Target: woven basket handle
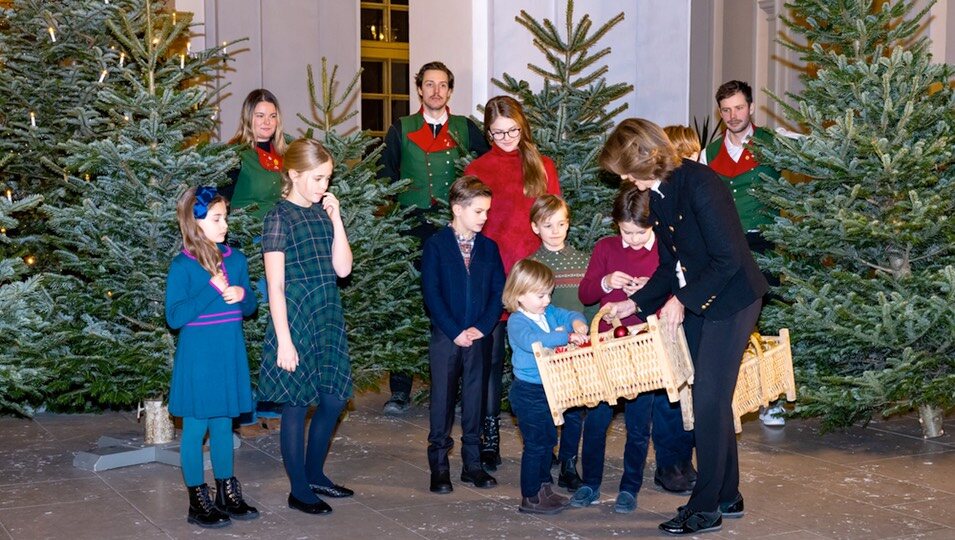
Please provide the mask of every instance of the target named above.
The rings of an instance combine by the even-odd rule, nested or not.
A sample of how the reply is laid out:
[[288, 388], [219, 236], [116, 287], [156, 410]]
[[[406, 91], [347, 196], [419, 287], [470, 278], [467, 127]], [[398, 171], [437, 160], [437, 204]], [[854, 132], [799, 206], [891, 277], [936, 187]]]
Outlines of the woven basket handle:
[[[610, 312], [610, 308], [607, 305], [601, 306], [594, 316], [590, 325], [590, 335], [591, 347], [595, 349], [599, 346], [599, 340], [598, 336], [599, 332], [599, 325], [604, 316]], [[620, 319], [614, 316], [612, 323], [615, 328], [621, 325]], [[593, 353], [596, 354], [596, 349]]]
[[753, 346], [756, 352], [758, 357], [763, 357], [763, 348], [761, 344], [761, 335], [757, 332], [753, 332], [750, 336], [750, 342]]

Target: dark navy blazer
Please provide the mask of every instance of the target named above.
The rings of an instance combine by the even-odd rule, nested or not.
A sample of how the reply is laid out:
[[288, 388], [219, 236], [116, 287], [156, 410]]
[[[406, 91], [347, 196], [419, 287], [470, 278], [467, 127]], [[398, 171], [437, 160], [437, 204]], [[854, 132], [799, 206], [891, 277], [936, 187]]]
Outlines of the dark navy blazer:
[[474, 326], [486, 336], [490, 334], [503, 313], [502, 294], [505, 280], [502, 260], [496, 243], [480, 233], [476, 234], [469, 269], [465, 268], [463, 258], [452, 228], [447, 225], [424, 242], [422, 262], [422, 285], [424, 300], [433, 324], [452, 340], [467, 328]]
[[[638, 315], [655, 313], [665, 302], [668, 294], [675, 294], [688, 311], [710, 319], [722, 320], [748, 306], [768, 292], [768, 285], [752, 257], [730, 190], [708, 166], [684, 159], [682, 165], [670, 173], [669, 178], [661, 182], [659, 189], [663, 196], [651, 191], [651, 214], [654, 230], [659, 241], [660, 265], [647, 284], [631, 296], [638, 306]], [[675, 269], [677, 259], [681, 264], [687, 285], [679, 289]]]

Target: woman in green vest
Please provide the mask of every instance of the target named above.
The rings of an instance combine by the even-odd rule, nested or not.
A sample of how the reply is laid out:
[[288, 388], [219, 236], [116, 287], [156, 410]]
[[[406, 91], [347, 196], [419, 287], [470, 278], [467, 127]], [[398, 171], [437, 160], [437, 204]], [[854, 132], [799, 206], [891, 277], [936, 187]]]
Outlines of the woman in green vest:
[[291, 138], [283, 133], [281, 112], [277, 98], [267, 89], [256, 89], [249, 93], [242, 106], [240, 124], [236, 133], [228, 143], [239, 146], [240, 166], [229, 173], [232, 183], [219, 192], [229, 197], [232, 208], [242, 208], [256, 206], [250, 213], [261, 220], [281, 197], [281, 173], [284, 153]]

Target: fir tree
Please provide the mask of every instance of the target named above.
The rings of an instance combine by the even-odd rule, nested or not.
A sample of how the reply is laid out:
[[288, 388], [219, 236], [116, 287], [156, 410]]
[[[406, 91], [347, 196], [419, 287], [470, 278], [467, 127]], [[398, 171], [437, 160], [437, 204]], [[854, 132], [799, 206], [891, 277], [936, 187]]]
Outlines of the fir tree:
[[798, 412], [823, 416], [827, 426], [845, 425], [922, 406], [943, 410], [955, 405], [955, 311], [955, 181], [952, 147], [955, 142], [955, 97], [950, 66], [932, 62], [926, 39], [917, 35], [929, 8], [915, 12], [911, 2], [860, 0], [792, 0], [792, 16], [783, 20], [792, 33], [803, 37], [810, 47], [785, 40], [812, 69], [803, 78], [805, 91], [788, 97], [792, 106], [776, 96], [792, 123], [804, 126], [806, 135], [797, 139], [780, 138], [757, 149], [760, 162], [809, 177], [805, 183], [768, 180], [760, 196], [782, 215], [764, 232], [780, 249], [765, 262], [783, 281], [777, 292], [784, 301], [765, 308], [763, 326], [792, 328], [794, 356], [802, 383]]
[[[29, 404], [40, 402], [42, 395], [41, 391], [48, 376], [47, 371], [36, 364], [36, 355], [31, 353], [49, 343], [45, 331], [48, 327], [48, 304], [38, 288], [40, 276], [24, 278], [27, 271], [26, 264], [21, 258], [0, 259], [0, 350], [0, 412], [27, 415], [30, 411]], [[8, 246], [19, 242], [7, 236], [19, 223], [12, 215], [33, 209], [41, 202], [40, 196], [33, 196], [13, 202], [4, 197], [0, 198], [0, 244]]]
[[360, 71], [338, 95], [335, 77], [337, 66], [329, 74], [323, 57], [319, 96], [309, 65], [308, 82], [312, 107], [318, 113], [315, 119], [299, 115], [311, 128], [319, 130], [322, 142], [334, 157], [335, 170], [330, 190], [340, 199], [344, 222], [354, 256], [353, 271], [343, 284], [342, 299], [346, 320], [353, 374], [357, 385], [367, 387], [376, 384], [386, 370], [427, 375], [427, 320], [424, 314], [418, 274], [411, 263], [419, 247], [415, 238], [400, 233], [410, 227], [409, 211], [388, 203], [411, 182], [406, 180], [396, 183], [378, 178], [379, 160], [383, 147], [365, 131], [339, 132], [336, 128], [356, 114], [355, 110], [339, 112], [341, 105], [352, 102], [352, 93], [360, 76]]
[[516, 21], [532, 33], [534, 45], [543, 52], [549, 65], [548, 69], [528, 63], [528, 68], [543, 79], [543, 88], [537, 92], [532, 91], [529, 83], [504, 73], [503, 80], [492, 80], [499, 88], [517, 97], [522, 103], [541, 153], [554, 159], [563, 193], [572, 210], [573, 220], [569, 238], [576, 246], [589, 250], [599, 238], [609, 233], [609, 206], [617, 186], [617, 181], [609, 182], [599, 169], [597, 157], [615, 116], [627, 109], [627, 103], [614, 106], [614, 102], [633, 90], [632, 85], [622, 83], [608, 84], [604, 77], [609, 69], [605, 64], [596, 68], [596, 63], [611, 53], [610, 47], [594, 50], [609, 30], [625, 18], [622, 12], [594, 30], [589, 14], [574, 22], [574, 1], [568, 0], [564, 34], [547, 18], [541, 23], [522, 10]]
[[[117, 44], [105, 79], [84, 82], [97, 85], [96, 98], [87, 111], [92, 123], [105, 127], [108, 135], [88, 141], [71, 141], [63, 145], [71, 185], [81, 194], [77, 203], [46, 206], [65, 277], [49, 288], [62, 311], [57, 329], [58, 349], [48, 359], [52, 378], [49, 401], [54, 408], [79, 410], [128, 405], [166, 390], [175, 341], [164, 320], [165, 278], [169, 263], [182, 246], [175, 213], [176, 199], [188, 185], [212, 185], [223, 181], [236, 162], [232, 149], [204, 143], [215, 123], [215, 95], [199, 83], [212, 79], [227, 57], [222, 47], [187, 55], [185, 40], [191, 17], [160, 12], [161, 3], [142, 0], [126, 9], [116, 9], [103, 28]], [[121, 68], [117, 57], [125, 57]]]

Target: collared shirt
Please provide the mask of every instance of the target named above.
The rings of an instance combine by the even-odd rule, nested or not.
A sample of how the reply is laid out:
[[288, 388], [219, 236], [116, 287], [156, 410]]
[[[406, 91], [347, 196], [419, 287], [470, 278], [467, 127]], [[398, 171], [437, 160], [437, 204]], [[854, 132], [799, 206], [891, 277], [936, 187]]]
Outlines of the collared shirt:
[[[467, 236], [460, 235], [455, 232], [455, 236], [461, 253], [463, 258], [465, 267], [469, 272], [469, 266], [475, 240], [476, 234], [471, 234], [469, 237]], [[448, 226], [451, 227], [450, 223]]]
[[[744, 131], [743, 136], [739, 145], [734, 144], [728, 134], [724, 134], [723, 140], [729, 156], [735, 162], [739, 161], [746, 146], [754, 133], [754, 128], [751, 122], [746, 131]], [[708, 162], [705, 149], [700, 153], [699, 162], [708, 166]]]
[[448, 121], [448, 112], [446, 108], [439, 117], [433, 117], [428, 114], [426, 110], [422, 110], [422, 114], [425, 122], [431, 126], [432, 132], [436, 135], [442, 125]]
[[519, 311], [536, 324], [545, 332], [550, 332], [549, 324], [547, 322], [545, 314], [533, 314], [527, 311], [522, 308], [519, 308]]

